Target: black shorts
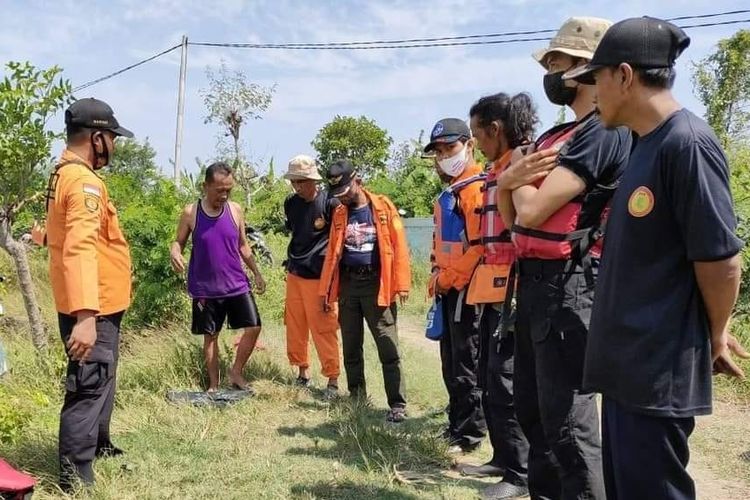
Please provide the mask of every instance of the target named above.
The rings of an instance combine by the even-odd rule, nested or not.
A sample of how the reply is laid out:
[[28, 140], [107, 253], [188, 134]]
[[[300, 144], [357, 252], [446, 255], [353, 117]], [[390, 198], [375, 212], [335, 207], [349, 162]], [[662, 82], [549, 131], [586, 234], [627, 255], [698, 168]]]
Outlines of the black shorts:
[[220, 332], [226, 318], [230, 329], [241, 329], [251, 327], [261, 327], [261, 321], [253, 295], [249, 292], [244, 294], [231, 297], [200, 299], [193, 299], [192, 314], [192, 333], [198, 335], [212, 335]]

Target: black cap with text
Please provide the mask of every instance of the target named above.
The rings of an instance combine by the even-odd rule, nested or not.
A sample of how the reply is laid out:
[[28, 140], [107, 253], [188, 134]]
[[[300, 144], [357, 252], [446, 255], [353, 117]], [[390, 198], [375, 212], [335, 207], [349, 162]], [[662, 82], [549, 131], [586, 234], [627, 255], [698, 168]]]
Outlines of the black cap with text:
[[576, 68], [566, 73], [563, 78], [567, 80], [571, 79], [586, 84], [594, 84], [593, 74], [596, 70], [605, 67], [615, 67], [625, 63], [639, 69], [671, 68], [679, 56], [690, 45], [690, 39], [682, 29], [667, 21], [649, 17], [628, 18], [611, 26], [603, 36], [591, 60], [587, 65]]
[[77, 100], [69, 106], [65, 113], [65, 123], [67, 127], [73, 126], [97, 129], [108, 130], [119, 136], [123, 136], [127, 138], [133, 138], [133, 132], [120, 126], [114, 115], [112, 108], [106, 103], [100, 100], [93, 98], [85, 98]]

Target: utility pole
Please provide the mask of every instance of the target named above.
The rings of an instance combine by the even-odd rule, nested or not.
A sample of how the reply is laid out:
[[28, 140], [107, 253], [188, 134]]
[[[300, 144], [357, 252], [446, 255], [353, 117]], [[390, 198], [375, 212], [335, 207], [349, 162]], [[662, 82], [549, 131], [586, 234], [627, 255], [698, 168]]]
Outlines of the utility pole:
[[174, 160], [174, 180], [176, 185], [179, 181], [181, 166], [181, 153], [183, 129], [184, 111], [185, 88], [187, 65], [187, 56], [188, 38], [184, 34], [182, 38], [181, 57], [177, 110], [177, 117]]

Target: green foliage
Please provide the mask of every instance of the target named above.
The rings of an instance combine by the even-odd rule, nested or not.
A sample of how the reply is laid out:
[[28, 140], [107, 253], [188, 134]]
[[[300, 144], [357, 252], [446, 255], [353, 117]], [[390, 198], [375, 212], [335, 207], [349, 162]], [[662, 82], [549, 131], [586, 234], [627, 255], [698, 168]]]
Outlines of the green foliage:
[[742, 251], [743, 268], [741, 285], [737, 308], [737, 312], [750, 317], [750, 245], [746, 243], [750, 242], [750, 143], [746, 142], [730, 144], [727, 153], [730, 165], [732, 190], [738, 221], [738, 235], [746, 244]]
[[422, 147], [419, 141], [408, 141], [401, 144], [395, 154], [390, 170], [378, 174], [368, 181], [368, 188], [374, 192], [387, 195], [396, 205], [400, 209], [405, 211], [407, 217], [430, 217], [433, 212], [433, 203], [442, 189], [441, 182], [435, 172], [433, 159], [422, 158], [421, 153]]
[[44, 184], [44, 173], [43, 168], [50, 158], [50, 149], [53, 142], [59, 135], [46, 129], [47, 120], [68, 101], [71, 90], [70, 82], [60, 77], [62, 70], [56, 66], [41, 71], [29, 63], [9, 62], [6, 66], [6, 76], [0, 83], [0, 219], [4, 216], [11, 220], [19, 207], [32, 196], [41, 190]]
[[697, 95], [706, 107], [706, 118], [721, 140], [724, 146], [728, 146], [731, 140], [746, 136], [750, 119], [750, 111], [748, 107], [750, 103], [750, 30], [740, 30], [731, 37], [720, 41], [716, 51], [694, 66], [693, 81]]
[[[722, 142], [728, 157], [731, 175], [731, 183], [738, 220], [738, 234], [745, 242], [750, 241], [750, 138], [747, 133], [750, 122], [750, 59], [750, 30], [740, 30], [731, 37], [720, 41], [715, 52], [693, 66], [693, 81], [696, 93], [706, 107], [706, 119]], [[746, 244], [743, 253], [743, 275], [737, 309], [740, 314], [750, 315], [750, 250]]]
[[293, 192], [286, 179], [276, 177], [271, 173], [260, 178], [252, 194], [250, 205], [247, 210], [247, 220], [251, 225], [265, 234], [285, 232], [285, 216], [283, 208], [285, 199]]
[[221, 126], [226, 134], [232, 137], [236, 145], [240, 137], [241, 126], [249, 120], [261, 118], [263, 112], [267, 110], [270, 105], [276, 86], [264, 87], [256, 83], [249, 82], [243, 72], [229, 69], [223, 60], [217, 72], [208, 66], [206, 73], [209, 88], [200, 90], [207, 110], [205, 123], [215, 123]]
[[20, 406], [18, 399], [12, 396], [4, 385], [0, 385], [0, 443], [14, 443], [21, 436], [24, 429], [31, 419], [31, 413]]
[[184, 277], [178, 275], [171, 269], [169, 253], [171, 243], [174, 239], [177, 221], [181, 210], [188, 201], [187, 197], [175, 187], [171, 181], [159, 175], [155, 162], [155, 152], [148, 143], [140, 144], [134, 140], [117, 145], [112, 163], [113, 170], [105, 175], [110, 195], [117, 206], [121, 226], [129, 241], [133, 265], [133, 275], [134, 292], [133, 302], [126, 320], [130, 326], [163, 325], [172, 320], [184, 318], [188, 310], [188, 300], [185, 292]]
[[364, 116], [357, 118], [338, 115], [321, 129], [311, 144], [318, 153], [318, 160], [321, 164], [324, 171], [335, 161], [341, 159], [347, 159], [351, 161], [363, 177], [368, 178], [384, 171], [386, 166], [392, 141], [386, 130], [382, 129], [373, 121]]

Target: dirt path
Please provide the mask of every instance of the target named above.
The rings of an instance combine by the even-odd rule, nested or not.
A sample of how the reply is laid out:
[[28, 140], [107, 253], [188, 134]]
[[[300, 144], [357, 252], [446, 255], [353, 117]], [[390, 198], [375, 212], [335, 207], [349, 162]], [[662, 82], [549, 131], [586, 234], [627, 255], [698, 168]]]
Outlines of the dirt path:
[[[698, 418], [696, 429], [691, 438], [691, 460], [689, 469], [696, 483], [697, 497], [702, 500], [750, 499], [750, 408], [742, 408], [730, 403], [719, 401], [715, 403], [713, 416]], [[439, 343], [424, 338], [424, 329], [420, 319], [404, 315], [400, 318], [399, 331], [402, 341], [410, 344], [425, 352], [430, 352], [439, 357]]]

